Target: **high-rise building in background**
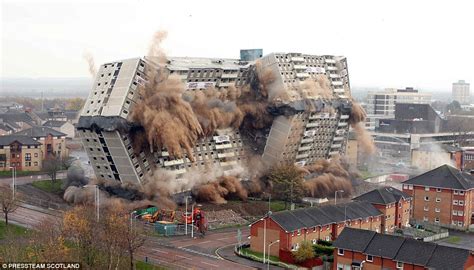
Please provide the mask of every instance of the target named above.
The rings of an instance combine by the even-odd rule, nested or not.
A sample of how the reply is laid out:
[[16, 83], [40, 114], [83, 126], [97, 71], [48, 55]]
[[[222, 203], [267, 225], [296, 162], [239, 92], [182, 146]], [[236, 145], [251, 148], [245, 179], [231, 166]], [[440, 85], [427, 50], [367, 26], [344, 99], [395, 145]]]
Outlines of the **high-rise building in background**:
[[457, 82], [453, 83], [452, 88], [452, 99], [459, 102], [459, 103], [463, 105], [470, 104], [470, 84], [465, 82], [464, 80], [460, 80]]
[[395, 104], [400, 103], [423, 104], [431, 104], [431, 93], [422, 93], [411, 87], [407, 87], [404, 89], [400, 89], [388, 88], [383, 91], [369, 92], [367, 98], [366, 113], [367, 111], [366, 128], [369, 130], [375, 130], [379, 123], [379, 119], [387, 119], [394, 118], [395, 108]]
[[[215, 134], [199, 140], [193, 149], [194, 162], [186, 155], [182, 158], [172, 158], [166, 149], [135, 151], [129, 131], [124, 129], [123, 124], [131, 122], [131, 113], [135, 105], [142, 100], [139, 89], [146, 83], [145, 69], [156, 69], [155, 63], [149, 58], [137, 58], [103, 64], [98, 71], [94, 83], [79, 120], [78, 131], [98, 179], [113, 179], [121, 181], [142, 182], [147, 172], [159, 168], [172, 172], [178, 179], [192, 168], [207, 168], [211, 165], [225, 171], [236, 169], [251, 155], [262, 155], [267, 165], [295, 163], [300, 164], [308, 164], [322, 158], [326, 159], [344, 152], [349, 127], [348, 121], [351, 110], [349, 81], [346, 61], [345, 57], [308, 55], [297, 53], [272, 53], [260, 59], [261, 50], [245, 50], [243, 59], [168, 57], [164, 68], [159, 71], [179, 76], [185, 85], [186, 91], [201, 91], [211, 87], [222, 90], [232, 87], [254, 87], [252, 83], [257, 78], [255, 57], [264, 69], [270, 70], [273, 79], [269, 87], [277, 91], [284, 91], [290, 99], [272, 107], [271, 115], [275, 115], [272, 126], [256, 134], [249, 130], [237, 129], [217, 130]], [[323, 95], [302, 94], [296, 90], [300, 83], [310, 78], [318, 78], [325, 75], [330, 92]], [[319, 109], [309, 112], [308, 105]]]

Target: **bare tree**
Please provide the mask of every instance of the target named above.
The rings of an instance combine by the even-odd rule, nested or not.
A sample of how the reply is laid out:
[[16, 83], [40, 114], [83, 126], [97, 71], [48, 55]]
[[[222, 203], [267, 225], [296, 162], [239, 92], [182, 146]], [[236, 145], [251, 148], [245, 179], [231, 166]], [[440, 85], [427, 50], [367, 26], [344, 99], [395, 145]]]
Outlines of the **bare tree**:
[[62, 165], [62, 163], [60, 159], [56, 157], [47, 157], [43, 162], [43, 169], [46, 173], [51, 179], [52, 183], [55, 183], [57, 178], [57, 174], [60, 169], [61, 169]]
[[12, 189], [7, 185], [1, 185], [0, 188], [0, 205], [4, 214], [4, 215], [6, 226], [8, 226], [8, 215], [13, 212], [18, 208], [18, 196], [15, 196]]

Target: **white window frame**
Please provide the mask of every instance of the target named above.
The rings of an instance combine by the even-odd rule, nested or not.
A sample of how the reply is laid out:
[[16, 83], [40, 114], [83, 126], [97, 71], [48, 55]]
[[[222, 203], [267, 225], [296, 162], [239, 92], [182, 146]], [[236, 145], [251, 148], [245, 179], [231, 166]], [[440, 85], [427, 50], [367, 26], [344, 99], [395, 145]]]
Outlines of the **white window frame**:
[[458, 195], [459, 193], [459, 191], [458, 190], [454, 190], [453, 193], [454, 195]]
[[440, 218], [439, 217], [435, 217], [434, 222], [436, 223], [440, 223]]
[[464, 211], [458, 211], [458, 216], [464, 216]]
[[337, 253], [338, 255], [343, 256], [344, 256], [344, 249], [342, 249], [338, 248]]
[[396, 264], [396, 268], [399, 269], [403, 269], [403, 262], [401, 262], [397, 261]]
[[[369, 262], [373, 262], [373, 256], [371, 255], [366, 255], [366, 261]], [[370, 260], [369, 258], [370, 256]]]
[[452, 213], [453, 216], [457, 216], [458, 215], [458, 211], [457, 210], [453, 210]]
[[441, 202], [441, 198], [437, 197], [436, 198], [436, 202]]
[[424, 199], [424, 201], [429, 201], [429, 196], [425, 196]]
[[464, 206], [464, 201], [463, 200], [459, 200], [459, 206]]
[[463, 190], [459, 190], [459, 195], [464, 195], [464, 191]]
[[429, 221], [428, 217], [424, 216], [423, 219], [423, 221], [428, 222]]
[[436, 188], [436, 192], [441, 192], [441, 188]]
[[425, 191], [430, 191], [430, 187], [425, 186]]
[[425, 212], [429, 211], [429, 207], [428, 206], [424, 206], [424, 210]]
[[435, 208], [435, 212], [438, 213], [440, 213], [440, 208]]
[[463, 226], [463, 222], [462, 221], [458, 221], [458, 224], [457, 225], [461, 227]]
[[453, 200], [453, 205], [458, 205], [458, 200]]

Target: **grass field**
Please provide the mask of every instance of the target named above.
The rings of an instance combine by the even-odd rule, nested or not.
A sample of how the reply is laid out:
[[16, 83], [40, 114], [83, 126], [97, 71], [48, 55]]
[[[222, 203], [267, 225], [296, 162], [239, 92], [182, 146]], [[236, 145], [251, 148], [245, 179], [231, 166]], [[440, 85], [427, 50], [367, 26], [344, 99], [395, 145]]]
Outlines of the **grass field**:
[[49, 193], [59, 193], [62, 191], [61, 186], [63, 181], [59, 179], [53, 184], [54, 183], [50, 180], [48, 180], [36, 181], [32, 183], [33, 186], [39, 189]]
[[9, 230], [16, 236], [24, 236], [28, 234], [29, 233], [28, 229], [25, 228], [20, 226], [15, 225], [10, 223], [7, 228], [4, 221], [0, 221], [0, 239], [4, 239], [5, 236], [7, 232], [7, 230]]
[[451, 236], [444, 241], [452, 244], [456, 244], [460, 242], [461, 241], [461, 237], [457, 236]]
[[163, 270], [168, 269], [160, 266], [156, 266], [145, 262], [140, 261], [136, 261], [136, 270]]
[[[25, 176], [41, 174], [44, 172], [28, 171], [17, 171], [17, 177], [21, 176]], [[1, 178], [5, 178], [12, 177], [12, 172], [10, 171], [0, 171], [0, 176]]]
[[[241, 253], [247, 255], [252, 255], [258, 258], [263, 259], [263, 253], [257, 252], [250, 250], [250, 248], [242, 248]], [[270, 256], [270, 260], [276, 262], [280, 261], [279, 260], [279, 258], [275, 256]], [[266, 256], [268, 256], [267, 254]]]

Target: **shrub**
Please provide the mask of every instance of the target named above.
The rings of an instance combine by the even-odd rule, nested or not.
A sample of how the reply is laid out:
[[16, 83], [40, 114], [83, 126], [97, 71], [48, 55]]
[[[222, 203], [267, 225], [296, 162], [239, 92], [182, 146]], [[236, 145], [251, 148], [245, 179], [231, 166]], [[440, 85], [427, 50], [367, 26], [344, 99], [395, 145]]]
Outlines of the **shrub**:
[[293, 254], [294, 257], [296, 262], [303, 262], [309, 259], [310, 259], [314, 258], [315, 254], [314, 250], [311, 244], [307, 241], [303, 241], [301, 244], [301, 245]]

